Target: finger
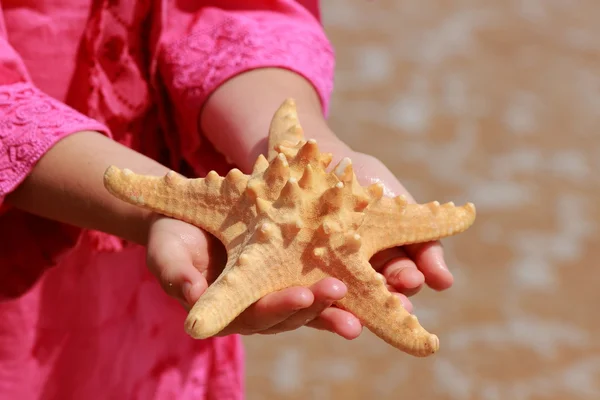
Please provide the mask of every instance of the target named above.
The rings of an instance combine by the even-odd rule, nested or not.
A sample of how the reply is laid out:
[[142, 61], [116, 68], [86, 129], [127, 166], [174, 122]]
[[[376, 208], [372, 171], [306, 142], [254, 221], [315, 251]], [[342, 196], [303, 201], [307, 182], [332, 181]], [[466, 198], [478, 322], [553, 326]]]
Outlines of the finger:
[[452, 286], [454, 279], [445, 262], [444, 258], [443, 249], [439, 241], [431, 242], [406, 246], [406, 250], [408, 254], [416, 264], [419, 270], [423, 273], [425, 281], [433, 290], [445, 290]]
[[416, 264], [405, 255], [404, 257], [395, 259], [391, 261], [383, 268], [381, 272], [387, 283], [395, 289], [395, 290], [408, 296], [412, 296], [418, 293], [422, 288], [425, 281], [423, 273], [418, 270]]
[[[325, 330], [336, 334], [349, 340], [357, 338], [362, 331], [362, 325], [359, 319], [350, 312], [335, 307], [331, 307], [324, 310], [318, 317], [306, 324], [309, 327], [320, 330]], [[400, 293], [392, 293], [399, 298], [404, 308], [411, 314], [413, 310], [413, 306], [411, 301], [404, 295]]]
[[310, 307], [314, 301], [313, 293], [308, 288], [300, 287], [293, 287], [266, 295], [249, 307], [218, 335], [221, 336], [233, 333], [250, 334], [266, 330], [288, 318], [300, 310]]
[[380, 252], [374, 255], [370, 261], [374, 268], [382, 273], [387, 283], [391, 285], [398, 291], [403, 293], [408, 296], [412, 296], [420, 291], [425, 281], [422, 273], [418, 270], [416, 265], [412, 259], [407, 255], [403, 248], [399, 247], [395, 247]]
[[273, 334], [297, 329], [305, 325], [309, 322], [318, 317], [321, 312], [332, 305], [334, 301], [340, 300], [346, 295], [347, 291], [346, 286], [340, 281], [334, 278], [326, 278], [314, 284], [309, 288], [312, 292], [314, 297], [314, 303], [309, 307], [297, 312], [285, 320], [262, 332], [264, 334]]
[[406, 310], [408, 312], [412, 314], [414, 310], [414, 307], [412, 303], [409, 298], [405, 295], [401, 293], [394, 293], [394, 295], [396, 295], [400, 299], [403, 306]]
[[398, 297], [399, 298], [404, 309], [410, 313], [413, 313], [414, 307], [411, 301], [405, 294], [397, 292], [394, 288], [388, 285], [387, 286], [388, 290], [394, 295]]
[[[423, 273], [426, 283], [435, 290], [443, 290], [449, 288], [453, 282], [453, 278], [446, 265], [443, 256], [443, 252], [438, 242], [433, 242], [437, 244], [425, 244], [406, 246], [407, 252], [416, 264], [418, 269]], [[378, 160], [370, 156], [358, 154], [355, 161], [355, 172], [361, 185], [368, 184], [378, 181], [384, 184], [385, 195], [391, 197], [401, 194], [405, 195], [409, 203], [415, 203], [415, 200], [388, 169]]]
[[396, 258], [407, 257], [406, 253], [399, 247], [394, 247], [387, 249], [383, 250], [373, 255], [369, 261], [373, 267], [377, 271], [381, 271], [385, 265], [389, 263], [392, 260]]
[[149, 270], [158, 279], [163, 290], [169, 295], [189, 305], [194, 303], [200, 295], [207, 287], [207, 283], [201, 273], [193, 264], [189, 253], [182, 247], [175, 245], [171, 242], [155, 243], [149, 244], [147, 257]]
[[346, 339], [351, 340], [357, 338], [362, 333], [362, 325], [359, 319], [349, 312], [335, 307], [331, 307], [324, 310], [319, 316], [319, 317], [308, 323], [306, 326], [320, 330], [325, 330], [336, 334]]
[[207, 288], [208, 286], [206, 279], [202, 279], [194, 283], [190, 283], [186, 282], [182, 285], [182, 289], [184, 296], [184, 300], [186, 305], [186, 309], [190, 309], [192, 305], [194, 305]]

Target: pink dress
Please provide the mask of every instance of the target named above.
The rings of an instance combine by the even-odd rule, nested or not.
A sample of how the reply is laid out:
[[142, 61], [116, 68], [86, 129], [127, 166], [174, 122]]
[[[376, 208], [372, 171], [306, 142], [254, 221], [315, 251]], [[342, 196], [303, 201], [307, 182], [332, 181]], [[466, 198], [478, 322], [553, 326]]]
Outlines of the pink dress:
[[[208, 95], [227, 79], [249, 69], [270, 66], [290, 69], [306, 77], [317, 88], [326, 109], [332, 87], [333, 51], [321, 27], [317, 0], [276, 0], [264, 1], [228, 0], [88, 0], [0, 0], [0, 203], [27, 175], [38, 160], [57, 140], [80, 130], [97, 130], [188, 175], [203, 175], [210, 169], [230, 168], [196, 129], [197, 114]], [[3, 204], [0, 210], [0, 400], [59, 399], [243, 399], [243, 350], [238, 336], [193, 341], [183, 331], [184, 312], [177, 302], [165, 295], [145, 266], [144, 249], [100, 232], [81, 230], [27, 214]]]

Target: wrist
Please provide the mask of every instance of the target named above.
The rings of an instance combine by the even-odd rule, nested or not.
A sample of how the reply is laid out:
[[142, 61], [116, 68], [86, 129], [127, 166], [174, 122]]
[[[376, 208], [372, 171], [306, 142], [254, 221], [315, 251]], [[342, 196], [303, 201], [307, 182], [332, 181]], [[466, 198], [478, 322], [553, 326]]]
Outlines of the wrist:
[[120, 235], [131, 242], [144, 246], [148, 244], [150, 234], [153, 223], [161, 216], [156, 213], [144, 210], [140, 210], [134, 217], [130, 225], [131, 229], [130, 233], [125, 233]]

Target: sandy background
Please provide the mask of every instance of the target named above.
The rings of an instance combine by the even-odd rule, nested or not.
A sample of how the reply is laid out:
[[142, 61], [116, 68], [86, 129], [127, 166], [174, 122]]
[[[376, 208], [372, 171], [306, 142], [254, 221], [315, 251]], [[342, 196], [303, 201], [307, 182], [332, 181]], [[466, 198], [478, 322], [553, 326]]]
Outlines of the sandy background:
[[600, 208], [600, 1], [512, 0], [475, 1], [325, 0], [323, 5], [324, 22], [337, 51], [337, 77], [331, 117], [332, 127], [350, 144], [383, 160], [420, 201], [474, 201], [478, 210], [478, 220], [468, 232], [445, 241], [447, 259], [457, 278], [453, 289], [442, 294], [426, 290], [412, 300], [422, 324], [441, 338], [441, 350], [436, 356], [417, 360], [394, 350], [367, 331], [355, 342], [306, 329], [273, 337], [253, 337], [246, 340], [248, 351], [248, 399], [511, 399], [600, 399], [600, 263], [599, 229]]

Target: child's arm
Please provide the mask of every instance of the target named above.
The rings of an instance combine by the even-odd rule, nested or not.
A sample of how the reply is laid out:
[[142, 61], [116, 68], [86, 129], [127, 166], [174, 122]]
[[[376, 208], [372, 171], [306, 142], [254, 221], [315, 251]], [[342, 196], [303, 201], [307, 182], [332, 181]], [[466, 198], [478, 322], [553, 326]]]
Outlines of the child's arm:
[[148, 231], [148, 212], [138, 207], [131, 206], [110, 195], [104, 187], [102, 179], [105, 169], [112, 164], [149, 174], [164, 175], [168, 169], [154, 161], [120, 144], [97, 132], [85, 131], [68, 135], [50, 148], [39, 160], [22, 183], [6, 197], [6, 203], [34, 214], [80, 227], [98, 230], [113, 234], [136, 243], [145, 244]]
[[[271, 68], [264, 68], [243, 73], [222, 85], [208, 100], [201, 113], [199, 122], [201, 130], [214, 146], [235, 162], [242, 170], [250, 171], [257, 156], [262, 153], [266, 154], [266, 137], [273, 114], [285, 98], [290, 97], [294, 98], [297, 105], [300, 123], [307, 138], [315, 138], [318, 142], [319, 148], [323, 151], [335, 150], [333, 165], [340, 159], [340, 152], [347, 153], [351, 149], [338, 139], [329, 128], [324, 115], [324, 111], [318, 94], [311, 83], [299, 74], [285, 69]], [[228, 135], [220, 134], [227, 131]]]
[[[151, 173], [163, 174], [167, 170], [157, 163], [121, 145], [107, 137], [110, 133], [106, 127], [47, 95], [35, 87], [29, 79], [25, 66], [17, 52], [12, 48], [2, 33], [0, 35], [0, 208], [15, 207], [43, 217], [81, 227], [104, 231], [143, 244], [146, 239], [148, 213], [117, 200], [104, 189], [102, 179], [104, 170], [111, 164]], [[0, 26], [2, 14], [0, 9]]]

